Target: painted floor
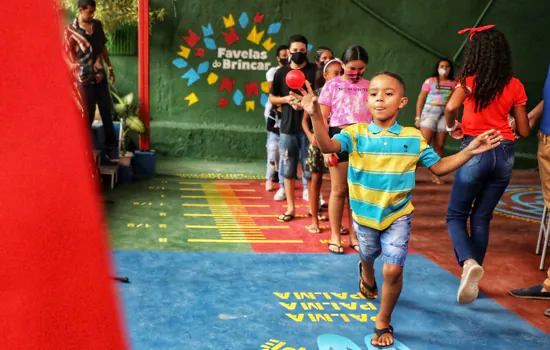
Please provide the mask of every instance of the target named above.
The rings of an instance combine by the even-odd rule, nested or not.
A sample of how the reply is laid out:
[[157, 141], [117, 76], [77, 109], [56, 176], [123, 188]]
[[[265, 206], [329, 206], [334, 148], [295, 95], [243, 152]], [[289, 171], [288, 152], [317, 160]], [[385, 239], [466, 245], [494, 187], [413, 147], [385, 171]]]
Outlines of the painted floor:
[[[307, 203], [299, 198], [296, 219], [288, 223], [278, 223], [275, 216], [285, 211], [284, 202], [273, 202], [273, 192], [265, 193], [264, 184], [256, 169], [245, 168], [225, 175], [214, 165], [198, 165], [179, 171], [176, 165], [156, 177], [121, 185], [106, 193], [106, 206], [116, 263], [120, 275], [129, 277], [132, 283], [119, 285], [126, 316], [128, 332], [134, 349], [368, 349], [379, 301], [368, 303], [357, 294], [357, 257], [349, 247], [343, 256], [327, 254], [326, 243], [330, 236], [327, 222], [321, 235], [308, 233]], [[456, 305], [456, 294], [460, 274], [446, 229], [445, 214], [452, 178], [443, 186], [433, 185], [424, 169], [420, 169], [412, 201], [416, 208], [413, 224], [410, 253], [405, 271], [404, 289], [393, 317], [398, 349], [509, 349], [550, 348], [550, 318], [543, 316], [543, 311], [550, 306], [550, 302], [519, 300], [506, 295], [509, 290], [541, 283], [545, 274], [537, 269], [540, 257], [534, 254], [539, 219], [543, 206], [536, 172], [518, 171], [497, 209], [491, 228], [491, 240], [485, 266], [486, 276], [480, 284], [481, 298], [469, 306]], [[329, 181], [324, 182], [323, 191], [328, 200]], [[295, 193], [301, 198], [301, 187]], [[344, 235], [344, 246], [350, 243]]]

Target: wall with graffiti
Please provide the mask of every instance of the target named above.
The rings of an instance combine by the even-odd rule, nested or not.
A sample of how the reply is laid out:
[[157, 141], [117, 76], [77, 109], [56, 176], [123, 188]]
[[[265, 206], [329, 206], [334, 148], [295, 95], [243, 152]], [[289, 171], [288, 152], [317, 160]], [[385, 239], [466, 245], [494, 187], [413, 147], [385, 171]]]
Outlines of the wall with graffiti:
[[[435, 6], [432, 0], [407, 1], [403, 0], [372, 1], [348, 0], [337, 2], [266, 0], [261, 2], [228, 0], [153, 0], [151, 5], [165, 8], [167, 12], [165, 20], [154, 25], [151, 31], [152, 145], [159, 153], [198, 158], [260, 159], [265, 156], [265, 139], [263, 111], [268, 93], [265, 75], [267, 69], [276, 64], [275, 53], [277, 45], [286, 43], [289, 36], [298, 33], [306, 36], [313, 51], [319, 46], [330, 46], [338, 57], [348, 45], [358, 44], [364, 46], [371, 55], [366, 78], [381, 70], [396, 71], [404, 77], [410, 102], [398, 118], [403, 125], [412, 125], [415, 112], [414, 106], [422, 83], [431, 73], [438, 57], [448, 57], [454, 60], [458, 69], [462, 59], [462, 46], [465, 38], [457, 34], [457, 30], [472, 26], [481, 18], [480, 24], [494, 23], [506, 33], [513, 49], [517, 76], [526, 85], [530, 108], [538, 102], [549, 63], [550, 41], [543, 14], [550, 12], [550, 2], [527, 0], [523, 2], [466, 0], [459, 3], [443, 2]], [[536, 143], [534, 139], [520, 142], [516, 155], [534, 163]], [[517, 23], [522, 23], [529, 17], [530, 27], [517, 30]], [[123, 70], [133, 64], [123, 60]], [[459, 146], [450, 140], [452, 150]], [[315, 52], [309, 52], [309, 59], [313, 60]]]

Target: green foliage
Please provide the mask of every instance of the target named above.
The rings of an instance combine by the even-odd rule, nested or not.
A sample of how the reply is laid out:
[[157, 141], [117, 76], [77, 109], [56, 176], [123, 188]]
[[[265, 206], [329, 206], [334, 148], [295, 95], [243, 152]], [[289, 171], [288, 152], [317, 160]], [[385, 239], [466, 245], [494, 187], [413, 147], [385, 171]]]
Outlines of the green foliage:
[[144, 123], [139, 116], [139, 108], [138, 103], [134, 101], [134, 96], [132, 92], [122, 97], [118, 95], [118, 94], [114, 86], [110, 86], [110, 93], [114, 100], [114, 104], [115, 118], [120, 121], [123, 128], [123, 132], [124, 136], [130, 130], [142, 135], [146, 135], [148, 131]]
[[[96, 0], [97, 6], [95, 14], [95, 18], [101, 21], [104, 27], [105, 33], [113, 33], [122, 25], [137, 25], [138, 21], [138, 0]], [[157, 21], [163, 21], [165, 14], [165, 9], [153, 9], [149, 8], [150, 27]], [[63, 7], [67, 10], [73, 13], [78, 13], [78, 9], [77, 0], [61, 0]]]

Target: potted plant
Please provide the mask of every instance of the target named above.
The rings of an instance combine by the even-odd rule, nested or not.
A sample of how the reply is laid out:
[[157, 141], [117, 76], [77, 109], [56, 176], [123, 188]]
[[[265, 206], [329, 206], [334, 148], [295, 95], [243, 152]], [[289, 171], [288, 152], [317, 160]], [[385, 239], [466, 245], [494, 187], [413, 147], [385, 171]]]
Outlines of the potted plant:
[[118, 150], [120, 158], [120, 165], [125, 166], [129, 166], [134, 153], [127, 151], [127, 145], [125, 141], [125, 138], [129, 130], [141, 135], [146, 135], [148, 131], [145, 125], [139, 116], [139, 105], [134, 100], [133, 92], [121, 97], [112, 85], [110, 88], [110, 92], [113, 97], [113, 103], [115, 119], [120, 121]]

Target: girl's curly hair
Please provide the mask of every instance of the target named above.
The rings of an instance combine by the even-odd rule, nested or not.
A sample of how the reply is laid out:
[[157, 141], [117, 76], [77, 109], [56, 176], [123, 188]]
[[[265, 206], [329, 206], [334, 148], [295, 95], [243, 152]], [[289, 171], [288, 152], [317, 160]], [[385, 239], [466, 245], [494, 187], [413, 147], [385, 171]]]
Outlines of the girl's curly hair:
[[511, 52], [508, 42], [504, 34], [495, 28], [490, 29], [477, 33], [467, 43], [465, 49], [465, 61], [463, 66], [458, 75], [458, 80], [463, 87], [466, 87], [466, 77], [474, 76], [473, 97], [476, 103], [475, 112], [479, 112], [488, 106], [496, 97], [502, 93], [505, 87], [511, 80], [513, 76], [513, 70]]

